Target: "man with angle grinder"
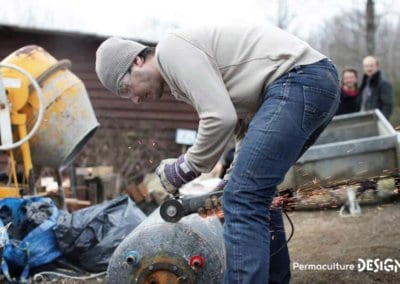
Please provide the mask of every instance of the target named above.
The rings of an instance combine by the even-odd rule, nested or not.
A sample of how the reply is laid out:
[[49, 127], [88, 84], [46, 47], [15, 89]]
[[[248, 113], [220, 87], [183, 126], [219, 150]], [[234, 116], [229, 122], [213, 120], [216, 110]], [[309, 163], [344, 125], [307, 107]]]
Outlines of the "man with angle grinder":
[[230, 138], [244, 121], [249, 121], [246, 132], [236, 140], [236, 150], [232, 166], [221, 185], [223, 189], [222, 206], [224, 217], [224, 240], [226, 249], [227, 267], [224, 276], [224, 283], [288, 283], [290, 279], [289, 258], [287, 246], [271, 257], [270, 243], [271, 239], [270, 231], [274, 229], [274, 238], [286, 242], [281, 210], [271, 207], [277, 186], [282, 182], [287, 171], [316, 139], [328, 124], [336, 112], [339, 101], [339, 82], [336, 69], [330, 60], [303, 41], [280, 29], [270, 25], [256, 26], [240, 26], [205, 27], [177, 30], [169, 34], [160, 41], [154, 50], [137, 42], [113, 37], [103, 42], [97, 50], [96, 59], [96, 71], [102, 84], [115, 94], [137, 103], [147, 100], [160, 98], [167, 84], [174, 97], [192, 105], [199, 115], [198, 135], [195, 143], [187, 152], [176, 159], [163, 160], [157, 169], [157, 173], [165, 189], [172, 194], [177, 194], [182, 185], [211, 170], [217, 162]]

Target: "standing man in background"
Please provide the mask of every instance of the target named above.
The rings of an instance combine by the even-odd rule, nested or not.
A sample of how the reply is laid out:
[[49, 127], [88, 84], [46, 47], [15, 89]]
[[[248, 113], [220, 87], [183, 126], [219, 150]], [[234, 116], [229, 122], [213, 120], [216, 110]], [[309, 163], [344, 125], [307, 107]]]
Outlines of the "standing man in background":
[[363, 63], [364, 74], [360, 88], [361, 106], [361, 111], [376, 109], [380, 109], [384, 116], [389, 119], [392, 112], [393, 105], [392, 98], [392, 84], [383, 77], [379, 68], [379, 63], [376, 57], [372, 56], [368, 56], [364, 58]]
[[[213, 169], [234, 132], [236, 124], [242, 119], [252, 118], [243, 139], [237, 139], [232, 171], [225, 187], [222, 201], [224, 214], [224, 239], [226, 250], [227, 266], [224, 276], [224, 284], [290, 283], [290, 265], [281, 212], [270, 214], [271, 203], [276, 193], [277, 187], [283, 180], [286, 173], [304, 151], [313, 143], [335, 114], [339, 103], [339, 82], [336, 69], [330, 60], [303, 41], [286, 32], [271, 25], [255, 26], [238, 26], [206, 27], [179, 30], [169, 34], [159, 42], [154, 52], [137, 42], [115, 38], [111, 38], [102, 43], [96, 54], [96, 71], [101, 82], [116, 95], [129, 99], [136, 103], [160, 97], [163, 93], [163, 86], [168, 85], [174, 97], [192, 105], [199, 115], [198, 134], [195, 143], [187, 152], [176, 159], [165, 159], [156, 170], [162, 184], [169, 193], [177, 193], [182, 185]], [[274, 228], [276, 236], [283, 244], [277, 255], [270, 258], [270, 227]]]

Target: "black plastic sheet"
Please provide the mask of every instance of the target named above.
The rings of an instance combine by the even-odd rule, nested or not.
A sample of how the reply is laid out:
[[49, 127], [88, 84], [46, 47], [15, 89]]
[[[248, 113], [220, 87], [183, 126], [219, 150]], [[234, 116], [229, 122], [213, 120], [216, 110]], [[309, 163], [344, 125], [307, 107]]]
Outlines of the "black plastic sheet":
[[114, 251], [124, 238], [146, 218], [144, 214], [126, 194], [115, 199], [70, 213], [61, 210], [56, 225], [54, 229], [58, 246], [68, 261], [77, 265], [90, 272], [100, 272], [106, 270], [110, 259]]

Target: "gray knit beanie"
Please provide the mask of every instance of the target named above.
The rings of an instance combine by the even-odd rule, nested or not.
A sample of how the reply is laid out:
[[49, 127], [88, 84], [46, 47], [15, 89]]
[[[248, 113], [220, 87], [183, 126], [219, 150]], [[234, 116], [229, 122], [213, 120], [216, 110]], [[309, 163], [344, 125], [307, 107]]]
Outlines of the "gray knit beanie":
[[104, 86], [118, 96], [118, 88], [120, 81], [125, 73], [127, 72], [136, 56], [147, 47], [146, 46], [134, 41], [126, 40], [115, 37], [110, 37], [101, 44], [97, 50], [96, 55], [96, 65], [95, 67], [97, 75]]

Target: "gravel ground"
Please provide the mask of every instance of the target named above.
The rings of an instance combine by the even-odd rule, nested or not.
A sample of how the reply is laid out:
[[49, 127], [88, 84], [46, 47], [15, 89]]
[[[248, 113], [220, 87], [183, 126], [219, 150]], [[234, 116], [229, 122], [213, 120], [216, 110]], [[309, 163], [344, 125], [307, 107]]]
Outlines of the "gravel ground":
[[[289, 214], [295, 226], [295, 233], [289, 244], [289, 248], [291, 256], [292, 283], [360, 283], [364, 284], [373, 283], [400, 283], [400, 264], [396, 265], [398, 272], [387, 272], [383, 271], [371, 272], [357, 272], [357, 266], [362, 263], [359, 259], [395, 259], [400, 263], [400, 227], [397, 223], [400, 219], [400, 203], [388, 204], [362, 207], [362, 215], [358, 217], [340, 217], [338, 210], [333, 210], [302, 212], [293, 212]], [[325, 271], [313, 269], [309, 270], [301, 270], [299, 265], [316, 264], [335, 264], [340, 264], [343, 270], [345, 264], [354, 265], [354, 270]], [[286, 221], [286, 231], [290, 232], [290, 226]], [[294, 268], [295, 262], [298, 266]]]

